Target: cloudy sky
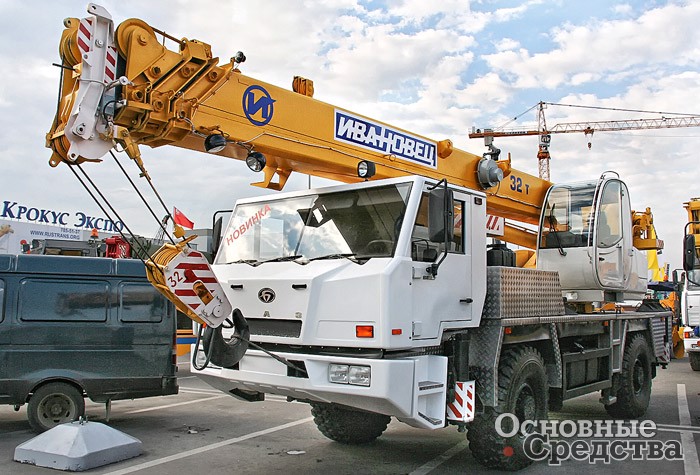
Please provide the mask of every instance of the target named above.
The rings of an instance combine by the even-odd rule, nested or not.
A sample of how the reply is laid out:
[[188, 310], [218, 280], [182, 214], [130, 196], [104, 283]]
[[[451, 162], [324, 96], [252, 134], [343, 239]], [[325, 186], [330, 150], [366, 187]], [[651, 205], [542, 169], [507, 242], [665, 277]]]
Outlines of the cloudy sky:
[[[657, 114], [550, 106], [546, 111], [547, 124], [660, 117], [664, 113], [700, 114], [700, 1], [531, 0], [236, 0], [100, 1], [118, 22], [135, 16], [174, 36], [200, 39], [212, 45], [213, 53], [225, 60], [241, 49], [249, 59], [242, 67], [244, 74], [288, 88], [294, 74], [314, 79], [316, 98], [435, 139], [450, 138], [459, 147], [480, 155], [484, 150], [482, 140], [467, 138], [472, 127], [497, 127], [519, 116], [510, 126], [537, 126], [536, 112], [522, 113], [540, 101], [609, 108], [653, 111]], [[102, 214], [66, 167], [49, 168], [45, 137], [55, 112], [59, 70], [50, 64], [59, 60], [57, 50], [64, 17], [84, 17], [87, 2], [73, 0], [24, 2], [16, 0], [0, 0], [0, 60], [4, 66], [0, 82], [0, 204], [7, 200], [35, 207]], [[605, 170], [616, 170], [629, 185], [633, 209], [652, 208], [658, 233], [667, 246], [660, 260], [679, 268], [681, 235], [686, 218], [683, 202], [700, 195], [699, 168], [700, 128], [595, 133], [590, 151], [584, 134], [554, 134], [551, 142], [551, 178], [555, 183], [597, 178]], [[182, 210], [198, 227], [208, 227], [213, 210], [230, 208], [236, 199], [262, 193], [248, 184], [258, 179], [241, 162], [167, 147], [142, 150], [146, 164], [165, 202]], [[108, 194], [134, 232], [152, 236], [158, 227], [112, 166], [94, 165], [90, 170], [97, 184]], [[512, 155], [514, 167], [537, 176], [537, 137], [498, 139], [496, 145]], [[297, 174], [288, 181], [287, 190], [306, 188], [308, 178]], [[313, 186], [328, 183], [314, 177]]]

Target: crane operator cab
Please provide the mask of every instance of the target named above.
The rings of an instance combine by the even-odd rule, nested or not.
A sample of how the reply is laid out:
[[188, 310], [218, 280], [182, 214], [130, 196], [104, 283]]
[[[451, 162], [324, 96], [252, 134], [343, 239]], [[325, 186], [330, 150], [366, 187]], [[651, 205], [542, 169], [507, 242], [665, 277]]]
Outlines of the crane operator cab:
[[552, 186], [547, 194], [540, 221], [540, 236], [537, 253], [538, 269], [558, 271], [564, 297], [571, 302], [605, 302], [641, 299], [646, 290], [646, 256], [633, 246], [632, 222], [630, 218], [632, 212], [627, 187], [616, 175], [606, 172], [596, 181]]

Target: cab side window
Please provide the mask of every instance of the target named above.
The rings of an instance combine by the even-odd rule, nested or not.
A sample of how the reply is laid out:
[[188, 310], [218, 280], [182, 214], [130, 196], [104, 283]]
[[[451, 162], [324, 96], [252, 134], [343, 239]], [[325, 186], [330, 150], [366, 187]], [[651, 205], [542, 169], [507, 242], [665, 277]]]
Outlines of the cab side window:
[[[429, 208], [428, 204], [429, 200], [429, 194], [424, 191], [422, 197], [411, 240], [411, 248], [412, 258], [414, 261], [429, 262], [435, 262], [438, 257], [442, 254], [445, 248], [445, 243], [430, 241], [428, 230]], [[464, 202], [459, 200], [454, 200], [453, 223], [454, 231], [452, 240], [449, 243], [448, 252], [457, 253], [464, 253], [463, 237], [465, 224], [463, 218]]]

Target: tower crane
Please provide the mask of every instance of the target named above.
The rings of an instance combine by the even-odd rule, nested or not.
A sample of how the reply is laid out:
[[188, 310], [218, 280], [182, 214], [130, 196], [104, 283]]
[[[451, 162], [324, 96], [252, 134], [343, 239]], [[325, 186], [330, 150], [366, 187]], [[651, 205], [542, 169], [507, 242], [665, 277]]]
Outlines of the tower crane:
[[[547, 127], [544, 111], [547, 105], [556, 106], [564, 106], [582, 108], [638, 112], [651, 112], [646, 111], [562, 104], [541, 102], [526, 111], [538, 107], [538, 126], [536, 130], [524, 128], [502, 129], [475, 129], [469, 134], [469, 138], [484, 138], [487, 146], [491, 146], [494, 137], [505, 137], [538, 135], [540, 138], [537, 156], [538, 160], [539, 177], [548, 181], [550, 180], [550, 160], [549, 145], [551, 141], [551, 134], [558, 133], [584, 133], [587, 137], [592, 136], [594, 132], [673, 128], [690, 127], [700, 126], [700, 116], [694, 115], [680, 115], [676, 117], [667, 117], [666, 115], [678, 115], [667, 113], [659, 118], [574, 122], [560, 123], [551, 127]], [[589, 140], [588, 144], [589, 150], [592, 144]]]

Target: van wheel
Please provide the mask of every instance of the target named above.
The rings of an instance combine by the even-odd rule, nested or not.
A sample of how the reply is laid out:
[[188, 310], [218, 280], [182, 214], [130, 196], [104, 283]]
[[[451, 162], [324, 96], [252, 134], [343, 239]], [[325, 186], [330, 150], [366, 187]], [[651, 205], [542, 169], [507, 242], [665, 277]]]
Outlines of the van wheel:
[[63, 423], [74, 421], [84, 414], [85, 404], [83, 396], [79, 390], [67, 383], [56, 382], [46, 384], [38, 388], [30, 399], [28, 404], [27, 413], [30, 426], [36, 432], [43, 432]]

